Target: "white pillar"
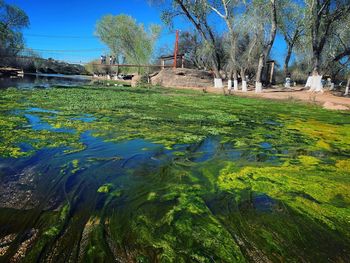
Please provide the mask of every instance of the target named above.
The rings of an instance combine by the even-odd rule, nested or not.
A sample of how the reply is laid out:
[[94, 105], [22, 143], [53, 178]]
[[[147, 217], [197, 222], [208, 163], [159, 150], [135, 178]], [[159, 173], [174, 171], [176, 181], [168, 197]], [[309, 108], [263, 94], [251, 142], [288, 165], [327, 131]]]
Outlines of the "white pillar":
[[312, 76], [308, 76], [307, 81], [305, 85], [305, 88], [311, 88], [312, 82]]
[[238, 80], [234, 80], [234, 91], [238, 91]]
[[285, 79], [285, 86], [284, 84], [285, 88], [290, 88], [291, 87], [290, 84], [291, 79], [288, 77]]
[[228, 87], [227, 85], [229, 91], [230, 90], [232, 89], [232, 80], [228, 80]]
[[214, 78], [214, 87], [217, 88], [223, 88], [223, 86], [222, 79], [220, 78]]
[[322, 76], [319, 76], [319, 75], [317, 76], [313, 76], [312, 88], [314, 88], [314, 91], [317, 92], [322, 92], [323, 94]]
[[242, 82], [242, 92], [247, 92], [247, 83], [244, 79]]
[[260, 82], [256, 82], [255, 85], [255, 92], [257, 93], [261, 93], [262, 91], [262, 83]]
[[344, 96], [347, 96], [349, 93], [349, 86], [347, 86], [345, 90]]

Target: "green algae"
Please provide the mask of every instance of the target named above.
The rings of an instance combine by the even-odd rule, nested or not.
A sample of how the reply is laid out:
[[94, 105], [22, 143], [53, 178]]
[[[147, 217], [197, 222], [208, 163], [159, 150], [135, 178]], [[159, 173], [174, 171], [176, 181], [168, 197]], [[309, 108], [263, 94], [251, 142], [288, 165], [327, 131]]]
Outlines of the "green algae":
[[[2, 92], [2, 98], [1, 123], [4, 128], [1, 137], [8, 143], [0, 145], [4, 155], [17, 157], [28, 153], [22, 153], [16, 144], [20, 141], [28, 141], [37, 149], [43, 147], [55, 147], [64, 145], [81, 150], [85, 149], [78, 141], [79, 135], [86, 131], [92, 131], [93, 136], [99, 136], [110, 141], [118, 141], [137, 138], [142, 138], [165, 145], [170, 148], [177, 144], [198, 142], [211, 135], [222, 135], [222, 140], [235, 142], [237, 146], [243, 146], [268, 142], [275, 146], [284, 145], [303, 146], [308, 145], [310, 150], [315, 147], [314, 140], [319, 140], [317, 145], [326, 150], [335, 150], [342, 149], [348, 152], [348, 126], [340, 127], [340, 123], [344, 122], [347, 115], [327, 112], [311, 107], [301, 107], [297, 104], [285, 104], [260, 100], [226, 97], [214, 95], [205, 95], [194, 92], [184, 92], [165, 89], [143, 89], [101, 88], [65, 88], [45, 90], [29, 90], [23, 91], [11, 89]], [[41, 120], [48, 123], [55, 128], [75, 129], [75, 136], [49, 131], [40, 131], [31, 134], [27, 122], [20, 112], [16, 115], [9, 115], [13, 110], [35, 107], [58, 110], [58, 114], [40, 113]], [[333, 124], [321, 125], [325, 116], [332, 116], [332, 121], [338, 121], [334, 127], [340, 131], [333, 133], [333, 129], [327, 133]], [[85, 114], [89, 114], [95, 118], [92, 122], [85, 122], [76, 118]], [[269, 119], [287, 125], [268, 125]], [[330, 149], [329, 144], [335, 137], [339, 138], [332, 145], [335, 149]], [[17, 134], [10, 135], [15, 127], [20, 128]], [[292, 117], [294, 112], [302, 118]], [[311, 116], [305, 120], [299, 120], [307, 115]], [[44, 141], [50, 141], [52, 145], [46, 145]], [[263, 117], [258, 111], [266, 112]], [[320, 140], [314, 137], [321, 136]], [[12, 141], [8, 141], [11, 135]]]
[[100, 193], [109, 193], [111, 189], [113, 186], [112, 184], [105, 184], [107, 185], [103, 185], [98, 188], [97, 192]]
[[[350, 247], [350, 208], [349, 113], [326, 111], [314, 106], [223, 96], [160, 88], [136, 89], [92, 87], [77, 87], [42, 90], [20, 90], [12, 89], [1, 91], [0, 123], [2, 128], [0, 134], [0, 156], [18, 158], [33, 155], [40, 149], [64, 148], [65, 154], [59, 169], [54, 169], [55, 177], [43, 179], [51, 173], [41, 175], [44, 184], [56, 184], [52, 193], [47, 192], [45, 198], [60, 194], [64, 195], [58, 208], [35, 217], [26, 216], [13, 225], [18, 226], [28, 221], [40, 232], [23, 262], [44, 261], [112, 262], [116, 257], [123, 262], [305, 262], [346, 261]], [[88, 133], [110, 143], [142, 138], [163, 145], [165, 149], [174, 150], [166, 162], [150, 167], [151, 159], [141, 161], [136, 168], [123, 168], [126, 161], [123, 157], [87, 156], [75, 157], [87, 147], [81, 139]], [[59, 111], [54, 114], [50, 112], [35, 112], [42, 122], [49, 124], [54, 129], [33, 131], [23, 112], [33, 107]], [[207, 146], [202, 142], [213, 137], [217, 138], [213, 146]], [[94, 117], [87, 122], [79, 118], [86, 115]], [[30, 144], [30, 150], [24, 150], [20, 143]], [[1, 225], [9, 224], [8, 220], [0, 217]], [[142, 148], [142, 152], [151, 152], [151, 148]], [[152, 158], [158, 159], [159, 153], [153, 153]], [[176, 148], [187, 143], [186, 148]], [[238, 155], [232, 158], [232, 150]], [[70, 134], [63, 129], [75, 131]], [[10, 215], [15, 212], [5, 211]]]
[[[316, 221], [320, 221], [332, 229], [336, 230], [350, 237], [347, 230], [350, 226], [350, 170], [345, 170], [334, 165], [325, 164], [321, 164], [319, 159], [309, 156], [299, 156], [296, 164], [291, 164], [287, 162], [280, 166], [262, 167], [252, 167], [246, 166], [235, 171], [231, 167], [224, 169], [218, 179], [218, 185], [222, 190], [236, 193], [238, 197], [241, 196], [241, 192], [248, 191], [263, 193], [283, 202], [297, 211], [307, 216]], [[341, 197], [342, 206], [337, 206], [333, 204]]]

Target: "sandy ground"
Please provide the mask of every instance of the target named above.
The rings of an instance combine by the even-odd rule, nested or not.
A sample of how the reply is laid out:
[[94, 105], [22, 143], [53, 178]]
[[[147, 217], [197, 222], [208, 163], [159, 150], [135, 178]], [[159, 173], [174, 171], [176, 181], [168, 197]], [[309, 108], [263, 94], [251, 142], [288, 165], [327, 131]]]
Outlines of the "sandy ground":
[[[332, 93], [326, 90], [324, 93], [311, 93], [306, 91], [308, 90], [303, 90], [303, 87], [295, 87], [290, 89], [278, 88], [273, 88], [263, 89], [263, 93], [255, 93], [254, 89], [250, 88], [248, 92], [244, 93], [240, 91], [236, 92], [232, 92], [231, 94], [239, 96], [248, 97], [252, 97], [269, 99], [280, 100], [292, 100], [303, 101], [309, 103], [320, 105], [325, 109], [338, 110], [350, 110], [350, 97], [344, 97], [340, 92], [336, 92]], [[219, 93], [223, 93], [223, 89], [211, 88], [207, 88], [207, 92]], [[184, 87], [182, 88], [189, 89], [199, 90], [199, 88]], [[224, 93], [228, 94], [227, 88]]]

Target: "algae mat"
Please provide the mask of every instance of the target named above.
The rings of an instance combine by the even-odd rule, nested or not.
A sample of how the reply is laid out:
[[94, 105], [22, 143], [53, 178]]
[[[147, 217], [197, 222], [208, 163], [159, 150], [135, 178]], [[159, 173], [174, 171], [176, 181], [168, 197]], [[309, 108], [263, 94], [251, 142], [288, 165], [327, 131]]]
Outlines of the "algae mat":
[[279, 102], [200, 93], [193, 91], [158, 88], [108, 88], [91, 86], [86, 87], [39, 89], [9, 89], [0, 91], [0, 261], [9, 262], [350, 262], [350, 114], [345, 112], [330, 112], [317, 107], [288, 102]]

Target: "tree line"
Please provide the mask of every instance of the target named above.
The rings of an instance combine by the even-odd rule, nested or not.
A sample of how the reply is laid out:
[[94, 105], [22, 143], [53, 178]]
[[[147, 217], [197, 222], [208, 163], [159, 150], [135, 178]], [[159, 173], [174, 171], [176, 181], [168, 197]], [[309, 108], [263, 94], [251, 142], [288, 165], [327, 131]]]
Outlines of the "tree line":
[[[222, 70], [228, 72], [228, 79], [237, 85], [237, 81], [239, 74], [244, 85], [246, 73], [251, 72], [255, 77], [255, 83], [256, 91], [261, 91], [263, 79], [263, 69], [267, 61], [272, 58], [271, 51], [278, 33], [282, 35], [286, 43], [285, 56], [283, 70], [285, 77], [291, 74], [290, 65], [292, 54], [297, 58], [293, 68], [303, 72], [313, 71], [319, 74], [327, 74], [334, 78], [348, 74], [350, 62], [350, 0], [207, 0], [174, 0], [170, 1], [162, 0], [154, 0], [152, 4], [158, 4], [162, 11], [162, 20], [170, 27], [176, 18], [181, 17], [193, 25], [193, 32], [182, 32], [182, 47], [186, 54], [190, 54], [189, 58], [193, 64], [200, 68], [211, 68], [218, 79], [222, 78]], [[224, 30], [217, 30], [218, 21], [223, 22]]]

